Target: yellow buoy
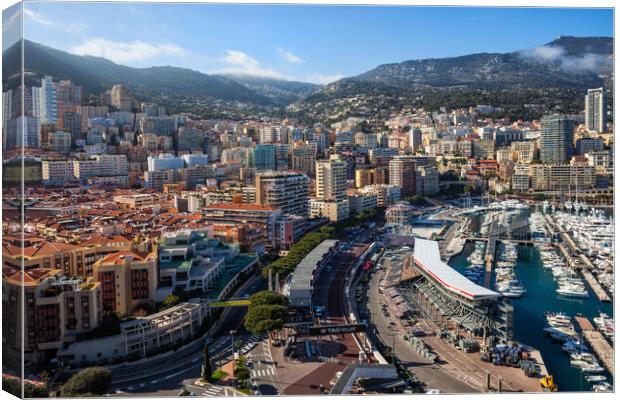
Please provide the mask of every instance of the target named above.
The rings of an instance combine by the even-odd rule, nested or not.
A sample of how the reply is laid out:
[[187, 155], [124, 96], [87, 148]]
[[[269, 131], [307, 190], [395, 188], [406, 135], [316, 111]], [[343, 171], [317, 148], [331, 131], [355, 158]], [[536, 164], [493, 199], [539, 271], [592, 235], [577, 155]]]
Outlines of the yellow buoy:
[[554, 383], [553, 376], [547, 375], [541, 379], [541, 383], [542, 387], [549, 390], [553, 392], [555, 392], [558, 390], [558, 386]]

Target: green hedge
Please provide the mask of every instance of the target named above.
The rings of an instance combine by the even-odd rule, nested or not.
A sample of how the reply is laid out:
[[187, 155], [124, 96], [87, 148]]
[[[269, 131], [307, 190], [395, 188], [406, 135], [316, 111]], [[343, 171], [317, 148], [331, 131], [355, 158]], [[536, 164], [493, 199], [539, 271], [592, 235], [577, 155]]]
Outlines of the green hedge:
[[111, 373], [108, 369], [100, 367], [90, 367], [82, 370], [70, 378], [62, 387], [61, 391], [62, 397], [69, 397], [84, 396], [92, 393], [102, 395], [108, 391], [111, 385]]
[[322, 242], [327, 239], [331, 238], [335, 231], [335, 228], [331, 227], [322, 227], [317, 231], [306, 234], [305, 236], [292, 246], [286, 257], [280, 258], [267, 266], [263, 270], [263, 274], [266, 278], [269, 274], [269, 270], [280, 274], [280, 279], [283, 279], [292, 272], [305, 256]]
[[[49, 396], [47, 386], [42, 382], [38, 382], [27, 380], [24, 381], [24, 394], [25, 398], [43, 398]], [[21, 382], [22, 382], [20, 378], [16, 376], [7, 374], [2, 374], [2, 390], [3, 390], [19, 398], [22, 396]]]

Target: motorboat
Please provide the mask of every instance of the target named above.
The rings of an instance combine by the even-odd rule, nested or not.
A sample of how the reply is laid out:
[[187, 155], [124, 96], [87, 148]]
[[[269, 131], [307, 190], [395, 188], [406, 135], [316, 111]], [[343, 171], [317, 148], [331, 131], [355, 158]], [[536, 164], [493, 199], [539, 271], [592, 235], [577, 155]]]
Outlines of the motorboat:
[[594, 382], [601, 382], [606, 381], [607, 378], [605, 376], [601, 375], [589, 375], [585, 377], [586, 380], [591, 383]]
[[613, 386], [607, 382], [600, 382], [602, 383], [598, 383], [592, 386], [593, 391], [596, 392], [600, 393], [603, 392], [609, 392], [613, 391]]
[[570, 317], [563, 313], [545, 313], [545, 317], [549, 325], [554, 326], [571, 326], [572, 328], [572, 323]]
[[583, 286], [577, 285], [562, 285], [555, 291], [559, 294], [566, 297], [585, 298], [589, 297], [589, 293], [587, 291]]
[[580, 368], [582, 372], [594, 373], [603, 372], [604, 370], [605, 369], [598, 364], [588, 364]]
[[562, 347], [562, 350], [572, 355], [572, 354], [576, 354], [584, 352], [588, 350], [586, 346], [581, 342], [578, 340], [567, 340]]

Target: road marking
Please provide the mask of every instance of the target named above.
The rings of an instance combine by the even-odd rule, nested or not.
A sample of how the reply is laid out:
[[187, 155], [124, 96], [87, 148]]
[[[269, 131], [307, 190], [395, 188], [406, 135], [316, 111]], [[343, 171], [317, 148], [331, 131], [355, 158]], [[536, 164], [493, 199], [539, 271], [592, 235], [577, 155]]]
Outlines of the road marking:
[[196, 362], [201, 358], [198, 358], [198, 357], [193, 359], [190, 361], [194, 363]]
[[115, 390], [116, 395], [117, 394], [121, 394], [126, 392], [122, 391], [124, 390], [119, 389]]
[[181, 374], [196, 368], [197, 367], [193, 366], [188, 368], [177, 372], [169, 375], [163, 378], [162, 379], [162, 380], [166, 380]]
[[155, 384], [159, 381], [156, 379], [152, 380], [151, 379], [150, 384]]
[[130, 386], [125, 389], [128, 391], [133, 391], [134, 389], [134, 387], [132, 386]]
[[141, 387], [145, 387], [146, 385], [146, 383], [142, 383], [138, 386]]

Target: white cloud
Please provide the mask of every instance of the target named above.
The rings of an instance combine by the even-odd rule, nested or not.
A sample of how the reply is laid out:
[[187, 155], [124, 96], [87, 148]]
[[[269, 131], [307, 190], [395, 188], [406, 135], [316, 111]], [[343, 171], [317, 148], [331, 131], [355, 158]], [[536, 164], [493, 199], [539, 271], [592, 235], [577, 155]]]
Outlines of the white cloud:
[[101, 38], [92, 38], [84, 41], [80, 44], [70, 49], [71, 52], [80, 55], [88, 55], [106, 58], [118, 63], [126, 63], [137, 62], [162, 56], [183, 56], [188, 52], [177, 44], [165, 43], [146, 42], [138, 40], [130, 42], [115, 42]]
[[313, 83], [325, 85], [338, 80], [344, 78], [344, 74], [329, 74], [325, 75], [321, 74], [313, 74], [306, 77], [306, 81]]
[[607, 60], [604, 55], [599, 54], [587, 53], [580, 57], [567, 57], [562, 59], [561, 64], [561, 68], [566, 70], [575, 72], [588, 71], [597, 72], [603, 67]]
[[288, 63], [295, 64], [300, 64], [304, 62], [304, 60], [300, 57], [291, 52], [284, 49], [278, 47], [277, 50], [278, 54]]
[[522, 57], [544, 63], [548, 63], [557, 65], [562, 69], [569, 72], [597, 72], [605, 64], [606, 60], [605, 56], [600, 54], [588, 53], [578, 56], [573, 56], [567, 55], [564, 47], [558, 46], [543, 46], [521, 52]]
[[284, 78], [283, 74], [273, 69], [264, 66], [256, 59], [241, 51], [235, 50], [228, 50], [225, 56], [221, 58], [221, 62], [222, 62], [228, 65], [216, 72], [227, 74], [248, 75], [262, 77], [285, 79]]
[[[73, 22], [69, 23], [65, 21], [61, 21], [55, 20], [41, 13], [32, 10], [24, 7], [24, 15], [30, 20], [35, 23], [43, 26], [52, 28], [60, 30], [69, 33], [77, 34], [82, 33], [89, 29], [87, 24], [81, 23], [77, 23]], [[25, 25], [25, 31], [27, 28]]]
[[563, 47], [553, 46], [543, 46], [535, 48], [531, 51], [530, 56], [537, 59], [544, 61], [553, 61], [564, 56], [565, 50]]

